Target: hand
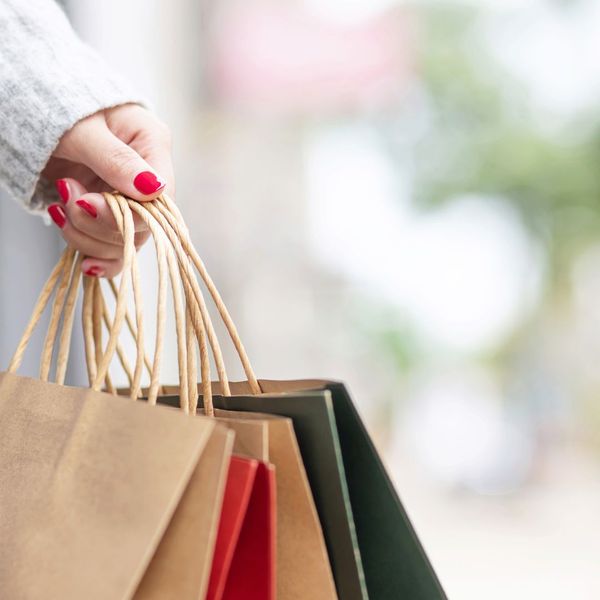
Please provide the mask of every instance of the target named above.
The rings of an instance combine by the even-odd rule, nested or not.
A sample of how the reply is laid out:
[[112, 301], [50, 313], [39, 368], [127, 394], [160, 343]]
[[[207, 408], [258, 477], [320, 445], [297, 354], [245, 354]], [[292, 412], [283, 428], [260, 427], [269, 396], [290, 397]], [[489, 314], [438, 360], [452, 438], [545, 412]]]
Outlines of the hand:
[[[81, 269], [87, 276], [112, 277], [121, 272], [123, 259], [123, 241], [111, 211], [100, 192], [116, 190], [131, 198], [141, 201], [153, 200], [163, 192], [173, 195], [174, 191], [170, 136], [169, 129], [151, 113], [138, 105], [129, 104], [101, 111], [80, 121], [64, 134], [43, 173], [46, 178], [55, 180], [62, 203], [49, 206], [48, 212], [68, 244], [86, 255]], [[149, 231], [138, 215], [134, 213], [136, 249], [149, 238]]]

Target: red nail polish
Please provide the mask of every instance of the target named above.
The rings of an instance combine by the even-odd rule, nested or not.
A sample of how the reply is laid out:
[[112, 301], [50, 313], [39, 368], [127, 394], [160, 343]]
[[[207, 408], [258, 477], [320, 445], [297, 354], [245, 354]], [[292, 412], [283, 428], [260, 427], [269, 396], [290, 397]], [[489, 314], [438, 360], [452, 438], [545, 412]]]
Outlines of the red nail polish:
[[68, 183], [63, 179], [59, 179], [55, 181], [55, 185], [60, 197], [64, 204], [68, 202], [70, 194], [69, 189]]
[[94, 277], [99, 277], [103, 276], [105, 271], [101, 268], [97, 266], [94, 266], [89, 268], [83, 273], [87, 276]]
[[84, 199], [80, 199], [76, 201], [76, 204], [91, 216], [91, 217], [96, 218], [98, 216], [96, 208]]
[[48, 207], [48, 212], [50, 216], [54, 222], [58, 227], [62, 229], [65, 225], [67, 220], [65, 212], [62, 206], [58, 204], [53, 204]]
[[145, 195], [153, 194], [165, 187], [165, 183], [153, 173], [149, 171], [144, 171], [137, 175], [134, 180], [134, 185], [138, 191]]

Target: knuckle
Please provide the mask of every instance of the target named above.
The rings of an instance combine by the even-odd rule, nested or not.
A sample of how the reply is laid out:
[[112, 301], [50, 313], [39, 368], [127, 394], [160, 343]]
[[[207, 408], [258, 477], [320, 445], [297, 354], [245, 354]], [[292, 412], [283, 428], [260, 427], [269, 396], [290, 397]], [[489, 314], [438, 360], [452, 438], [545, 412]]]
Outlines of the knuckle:
[[116, 146], [107, 151], [104, 157], [104, 159], [109, 170], [116, 171], [120, 171], [129, 167], [133, 167], [138, 160], [139, 160], [134, 151], [127, 147]]
[[123, 249], [117, 246], [110, 244], [101, 244], [95, 254], [99, 258], [108, 260], [112, 260], [122, 258], [123, 254]]
[[86, 227], [86, 222], [84, 218], [80, 209], [73, 209], [72, 207], [73, 203], [71, 201], [67, 206], [68, 211], [69, 215], [69, 219], [73, 227], [80, 231], [85, 231]]
[[106, 240], [111, 243], [118, 245], [123, 246], [124, 242], [122, 233], [117, 230], [110, 229], [105, 232]]

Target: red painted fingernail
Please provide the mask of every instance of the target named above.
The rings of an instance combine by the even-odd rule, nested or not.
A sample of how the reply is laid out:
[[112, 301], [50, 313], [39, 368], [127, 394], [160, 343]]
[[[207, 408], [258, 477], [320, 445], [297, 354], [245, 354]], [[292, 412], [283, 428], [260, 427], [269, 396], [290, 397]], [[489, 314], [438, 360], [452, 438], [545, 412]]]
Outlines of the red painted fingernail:
[[76, 204], [86, 212], [93, 218], [97, 218], [98, 214], [96, 208], [84, 199], [80, 199], [76, 201]]
[[144, 171], [137, 175], [134, 180], [134, 185], [138, 191], [145, 195], [153, 194], [165, 187], [165, 183], [156, 175], [149, 171]]
[[62, 206], [58, 204], [53, 204], [48, 207], [48, 212], [50, 216], [56, 225], [60, 228], [64, 228], [66, 221], [66, 215], [64, 210]]
[[87, 276], [94, 277], [100, 277], [104, 275], [105, 271], [101, 268], [97, 266], [94, 266], [89, 268], [83, 273]]
[[55, 181], [55, 185], [60, 197], [65, 205], [68, 201], [70, 196], [69, 187], [67, 181], [63, 179], [59, 179]]

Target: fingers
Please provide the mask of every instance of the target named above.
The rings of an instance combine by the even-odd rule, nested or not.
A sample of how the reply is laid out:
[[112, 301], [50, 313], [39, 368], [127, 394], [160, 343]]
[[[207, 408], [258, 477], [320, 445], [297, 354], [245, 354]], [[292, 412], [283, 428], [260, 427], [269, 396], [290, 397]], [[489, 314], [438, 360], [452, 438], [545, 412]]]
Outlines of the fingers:
[[154, 199], [162, 192], [165, 186], [165, 182], [136, 151], [113, 135], [108, 129], [99, 129], [96, 133], [95, 145], [87, 146], [82, 156], [84, 164], [91, 168], [98, 176], [119, 191], [132, 198], [141, 201]]
[[99, 114], [80, 121], [69, 133], [67, 148], [67, 158], [73, 161], [82, 163], [88, 167], [110, 186], [127, 196], [140, 201], [146, 201], [154, 199], [164, 190], [166, 183], [163, 177], [134, 149], [116, 136], [108, 127], [103, 115]]
[[62, 202], [66, 205], [69, 201], [83, 196], [88, 191], [78, 180], [68, 177], [55, 180], [55, 185]]
[[[67, 216], [72, 225], [80, 231], [93, 238], [106, 243], [122, 245], [123, 240], [111, 209], [102, 195], [97, 193], [84, 193], [75, 195], [71, 201], [66, 203], [64, 207]], [[143, 237], [137, 234], [148, 233], [148, 227], [137, 213], [133, 213], [133, 219], [137, 238]]]
[[123, 259], [110, 260], [95, 258], [85, 258], [81, 267], [84, 274], [91, 277], [100, 277], [113, 278], [121, 272], [123, 265]]
[[166, 184], [164, 191], [173, 197], [175, 193], [174, 176], [172, 160], [171, 135], [168, 127], [149, 111], [134, 105], [115, 107], [106, 112], [106, 121], [109, 129], [120, 139], [126, 142], [132, 148], [158, 172], [164, 180]]
[[[112, 277], [122, 270], [123, 252], [123, 239], [110, 208], [101, 194], [84, 194], [78, 199], [79, 192], [85, 192], [85, 188], [75, 180], [67, 178], [56, 184], [61, 191], [61, 197], [67, 197], [66, 204], [52, 204], [47, 211], [69, 245], [87, 256], [82, 265], [82, 270], [87, 276]], [[137, 249], [143, 245], [150, 235], [150, 231], [138, 215], [134, 213], [134, 222], [136, 229], [134, 236], [134, 243]]]
[[144, 132], [131, 145], [141, 156], [159, 172], [164, 179], [166, 185], [159, 193], [166, 192], [170, 197], [175, 197], [175, 187], [170, 142], [167, 144], [155, 139], [155, 133]]
[[48, 209], [48, 213], [56, 225], [60, 230], [63, 237], [68, 244], [85, 255], [109, 260], [120, 259], [123, 255], [123, 246], [113, 243], [104, 242], [89, 236], [79, 230], [69, 221], [65, 208], [59, 204], [53, 204]]

